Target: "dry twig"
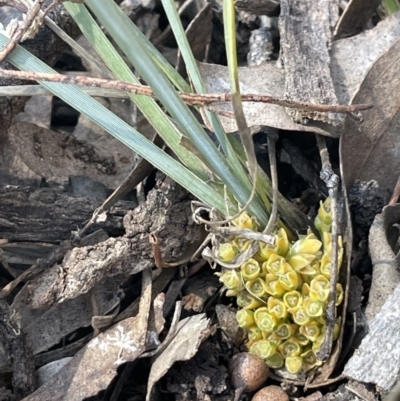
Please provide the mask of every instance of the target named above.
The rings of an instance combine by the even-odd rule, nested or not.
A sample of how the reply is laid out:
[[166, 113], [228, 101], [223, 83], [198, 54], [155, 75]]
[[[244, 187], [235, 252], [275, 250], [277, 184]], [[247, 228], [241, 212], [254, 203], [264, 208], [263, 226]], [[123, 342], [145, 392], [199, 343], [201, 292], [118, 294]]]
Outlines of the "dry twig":
[[20, 41], [31, 26], [41, 10], [41, 7], [45, 0], [37, 0], [37, 2], [27, 11], [25, 20], [19, 22], [17, 29], [13, 33], [9, 41], [5, 47], [0, 51], [0, 62], [4, 61], [7, 57], [15, 48]]
[[[2, 78], [41, 81], [62, 83], [67, 84], [82, 85], [92, 87], [98, 87], [110, 89], [117, 89], [126, 92], [154, 97], [154, 93], [149, 86], [134, 84], [122, 81], [87, 77], [83, 76], [72, 76], [60, 74], [53, 74], [0, 69], [0, 77]], [[299, 102], [272, 96], [256, 94], [242, 94], [242, 101], [247, 102], [257, 102], [275, 104], [280, 106], [319, 112], [351, 113], [366, 110], [374, 107], [370, 104], [346, 105], [330, 105], [316, 104], [305, 102]], [[228, 93], [200, 94], [179, 92], [183, 101], [190, 105], [197, 105], [203, 107], [207, 107], [210, 103], [219, 102], [232, 102], [232, 94]]]

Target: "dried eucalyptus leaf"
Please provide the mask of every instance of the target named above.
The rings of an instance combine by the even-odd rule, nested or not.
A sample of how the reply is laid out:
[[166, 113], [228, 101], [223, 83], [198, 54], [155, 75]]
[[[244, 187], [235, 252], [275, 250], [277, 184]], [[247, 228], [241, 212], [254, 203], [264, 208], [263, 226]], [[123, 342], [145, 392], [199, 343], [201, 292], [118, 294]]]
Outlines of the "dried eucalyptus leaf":
[[381, 4], [381, 0], [350, 0], [338, 23], [334, 33], [335, 39], [338, 39], [355, 35], [360, 32], [360, 30], [366, 27], [372, 16], [376, 11], [377, 7]]
[[356, 93], [366, 73], [377, 59], [389, 49], [400, 37], [400, 13], [396, 13], [386, 18], [375, 27], [353, 37], [336, 41], [332, 43], [330, 69], [335, 88], [335, 92], [340, 103], [347, 105]]
[[146, 400], [149, 401], [153, 387], [158, 380], [164, 376], [172, 365], [177, 361], [185, 361], [190, 359], [197, 353], [198, 349], [202, 342], [209, 334], [209, 320], [205, 314], [198, 314], [184, 319], [179, 323], [176, 335], [166, 349], [161, 353], [153, 364], [149, 376]]
[[[275, 62], [270, 62], [259, 66], [245, 67], [239, 68], [239, 75], [241, 92], [268, 95], [283, 98], [285, 87], [283, 71], [278, 68]], [[282, 129], [296, 131], [314, 132], [323, 135], [332, 136], [327, 130], [315, 126], [298, 124], [294, 123], [283, 107], [271, 104], [254, 102], [244, 102], [243, 105], [246, 119], [249, 127], [262, 125]], [[227, 67], [213, 64], [199, 63], [199, 68], [208, 92], [213, 93], [230, 93], [230, 83]], [[237, 131], [236, 119], [224, 116], [220, 116], [221, 122], [226, 132], [232, 132]], [[213, 110], [233, 113], [231, 103], [214, 103]]]
[[144, 352], [148, 346], [144, 340], [147, 335], [137, 328], [141, 317], [133, 317], [120, 322], [91, 341], [74, 356], [72, 360], [53, 376], [50, 380], [29, 396], [25, 398], [25, 401], [57, 400], [62, 401], [80, 401], [86, 398], [94, 396], [100, 391], [106, 389], [117, 373], [117, 368], [122, 364], [134, 360]]
[[400, 169], [400, 147], [398, 137], [400, 118], [398, 94], [400, 87], [400, 77], [398, 71], [398, 65], [400, 65], [400, 40], [397, 40], [393, 46], [375, 62], [365, 77], [358, 92], [352, 100], [352, 104], [361, 103], [372, 103], [374, 107], [363, 114], [363, 121], [359, 121], [352, 116], [347, 116], [344, 127], [344, 132], [341, 142], [341, 148], [343, 168], [346, 187], [349, 188], [357, 178], [363, 181], [376, 180], [383, 193], [389, 194], [396, 183]]

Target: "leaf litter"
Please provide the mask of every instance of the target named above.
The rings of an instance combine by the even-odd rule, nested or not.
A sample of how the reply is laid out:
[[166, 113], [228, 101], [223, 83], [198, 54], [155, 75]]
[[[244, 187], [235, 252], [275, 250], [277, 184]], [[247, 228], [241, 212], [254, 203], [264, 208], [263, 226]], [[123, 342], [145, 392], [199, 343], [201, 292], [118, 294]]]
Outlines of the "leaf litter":
[[[375, 179], [386, 193], [390, 193], [399, 173], [397, 140], [398, 124], [398, 107], [395, 88], [398, 84], [396, 69], [400, 47], [398, 23], [399, 13], [386, 19], [374, 28], [354, 37], [334, 42], [331, 51], [331, 71], [339, 102], [344, 104], [352, 98], [352, 103], [374, 103], [374, 110], [363, 113], [363, 121], [348, 115], [344, 128], [345, 133], [341, 140], [341, 152], [344, 181], [348, 187], [357, 179], [367, 180]], [[149, 317], [150, 299], [148, 295], [141, 299], [147, 306], [141, 308], [139, 315], [122, 320], [93, 339], [78, 352], [71, 361], [26, 400], [54, 399], [77, 400], [94, 395], [107, 388], [117, 373], [118, 367], [157, 350], [160, 345], [158, 337], [165, 324], [162, 312], [163, 298], [157, 296], [153, 310]], [[90, 295], [80, 295], [74, 299], [51, 307], [48, 311], [28, 312], [23, 304], [24, 289], [15, 298], [13, 306], [20, 315], [26, 318], [23, 328], [28, 331], [28, 339], [34, 346], [34, 353], [48, 349], [64, 337], [77, 329], [90, 325], [95, 314], [105, 314], [113, 309], [119, 302], [116, 280], [109, 291], [114, 295], [108, 299], [104, 293], [99, 298], [100, 310], [96, 313], [88, 308]], [[168, 371], [176, 361], [189, 361], [198, 350], [200, 345], [210, 334], [210, 321], [205, 314], [197, 314], [180, 321], [174, 335], [167, 342], [152, 364], [148, 384], [147, 399], [150, 401], [153, 387]], [[314, 126], [294, 123], [282, 107], [267, 104], [249, 103], [245, 105], [246, 116], [251, 127], [265, 125], [283, 130], [314, 133], [330, 136], [337, 136], [327, 125]], [[259, 93], [282, 97], [284, 92], [284, 74], [275, 61], [258, 67], [241, 67], [242, 92]], [[228, 75], [225, 67], [200, 62], [200, 67], [211, 92], [228, 92]], [[62, 180], [64, 171], [57, 166], [47, 165], [45, 169], [32, 168], [47, 177], [57, 176]], [[335, 365], [340, 349], [336, 349], [333, 357], [334, 363], [326, 365], [326, 371], [317, 385], [327, 380]], [[222, 117], [224, 128], [231, 133], [236, 130], [234, 119]], [[32, 155], [20, 153], [32, 167], [39, 161], [30, 159]], [[74, 324], [69, 325], [62, 321], [69, 313], [69, 309], [75, 312], [69, 317]], [[81, 166], [71, 165], [71, 175], [78, 174]], [[223, 105], [214, 108], [220, 111], [230, 111], [229, 106]], [[351, 232], [346, 231], [347, 238], [346, 243], [351, 244]], [[349, 268], [351, 248], [347, 247]], [[93, 177], [99, 177], [94, 170]], [[69, 307], [69, 302], [77, 304]]]

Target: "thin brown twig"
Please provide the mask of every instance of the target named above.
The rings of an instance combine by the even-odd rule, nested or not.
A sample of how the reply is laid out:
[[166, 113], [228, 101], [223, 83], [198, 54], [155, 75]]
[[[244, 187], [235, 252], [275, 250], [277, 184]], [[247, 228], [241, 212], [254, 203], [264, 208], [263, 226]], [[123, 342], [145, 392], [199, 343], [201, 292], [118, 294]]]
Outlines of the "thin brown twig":
[[330, 276], [330, 288], [326, 311], [326, 330], [324, 339], [320, 349], [317, 354], [317, 358], [322, 361], [325, 361], [331, 353], [333, 340], [333, 333], [336, 316], [336, 286], [338, 279], [338, 200], [337, 202], [338, 194], [339, 177], [333, 172], [329, 158], [329, 154], [326, 144], [326, 140], [321, 135], [317, 135], [317, 143], [320, 153], [322, 163], [321, 178], [326, 184], [328, 189], [329, 195], [331, 202], [332, 226], [331, 230], [332, 238], [331, 263]]
[[26, 32], [30, 28], [37, 16], [41, 10], [41, 7], [45, 0], [37, 0], [27, 12], [24, 20], [19, 22], [17, 28], [13, 34], [12, 34], [10, 39], [6, 46], [0, 51], [0, 62], [4, 61], [7, 57], [15, 48]]
[[0, 0], [0, 7], [7, 6], [14, 8], [24, 13], [28, 12], [27, 11], [27, 7], [23, 4], [20, 3], [16, 0]]
[[[110, 89], [117, 89], [122, 91], [140, 95], [155, 97], [152, 89], [148, 86], [121, 81], [87, 77], [83, 76], [74, 76], [59, 74], [54, 74], [0, 69], [0, 77], [4, 78], [52, 82], [77, 85], [78, 84], [90, 87], [98, 87]], [[247, 102], [257, 102], [275, 104], [284, 107], [288, 107], [300, 109], [306, 109], [310, 111], [346, 113], [351, 113], [366, 110], [374, 107], [370, 104], [346, 105], [330, 105], [316, 104], [305, 102], [298, 102], [268, 95], [252, 94], [242, 94], [242, 101]], [[205, 107], [210, 103], [219, 102], [232, 102], [232, 94], [228, 93], [218, 93], [200, 94], [180, 92], [178, 93], [187, 104]]]

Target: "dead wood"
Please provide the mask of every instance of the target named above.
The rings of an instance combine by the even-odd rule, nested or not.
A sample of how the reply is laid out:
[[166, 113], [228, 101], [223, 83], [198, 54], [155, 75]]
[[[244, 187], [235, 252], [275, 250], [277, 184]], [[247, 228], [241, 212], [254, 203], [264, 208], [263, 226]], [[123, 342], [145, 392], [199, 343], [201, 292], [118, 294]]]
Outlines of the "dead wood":
[[157, 236], [163, 259], [168, 262], [172, 262], [185, 259], [191, 256], [203, 239], [203, 229], [194, 223], [191, 217], [190, 199], [186, 191], [167, 178], [157, 180], [156, 186], [148, 195], [146, 203], [129, 212], [124, 218], [125, 236], [117, 238], [111, 238], [96, 245], [76, 248], [67, 253], [61, 265], [55, 265], [30, 284], [31, 297], [26, 302], [33, 308], [39, 308], [76, 297], [88, 291], [105, 276], [121, 274], [130, 275], [154, 266], [154, 257], [149, 239], [150, 232]]
[[392, 247], [397, 241], [398, 233], [396, 226], [400, 221], [400, 205], [388, 206], [383, 209], [383, 213], [376, 216], [370, 230], [369, 241], [369, 250], [371, 257], [373, 268], [373, 272], [368, 305], [366, 311], [366, 317], [371, 321], [381, 309], [386, 300], [393, 292], [400, 283], [400, 274], [396, 259], [396, 255]]
[[[331, 28], [337, 20], [338, 10], [334, 1], [316, 0], [307, 0], [303, 1], [293, 0], [281, 0], [281, 13], [279, 19], [279, 26], [281, 37], [281, 51], [280, 56], [285, 70], [285, 97], [292, 100], [334, 105], [338, 104], [329, 68], [330, 59], [329, 50], [331, 39]], [[317, 120], [339, 126], [343, 121], [343, 117], [334, 113], [326, 113], [297, 110], [289, 110], [289, 114], [293, 117], [294, 121], [305, 123], [309, 120]]]
[[36, 387], [36, 383], [34, 371], [35, 368], [32, 353], [25, 343], [25, 337], [14, 320], [12, 310], [4, 300], [0, 300], [0, 344], [5, 351], [11, 363], [13, 371], [13, 379], [12, 377], [14, 395], [19, 399], [31, 393]]
[[[91, 218], [93, 212], [101, 203], [101, 199], [85, 196], [75, 196], [68, 193], [62, 188], [41, 188], [6, 186], [0, 188], [0, 237], [12, 241], [27, 241], [55, 243], [71, 238], [71, 231], [83, 226], [85, 222]], [[136, 204], [132, 202], [120, 202], [112, 210], [105, 222], [93, 224], [92, 231], [102, 227], [112, 235], [120, 235], [123, 231], [123, 215]]]
[[398, 318], [400, 301], [400, 285], [398, 285], [395, 291], [390, 295], [381, 309], [374, 317], [371, 323], [369, 332], [362, 342], [357, 351], [345, 367], [344, 374], [348, 377], [366, 383], [373, 383], [386, 390], [390, 389], [397, 383], [400, 373], [400, 319]]

